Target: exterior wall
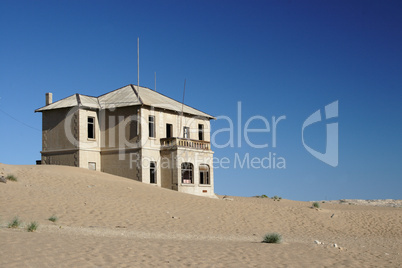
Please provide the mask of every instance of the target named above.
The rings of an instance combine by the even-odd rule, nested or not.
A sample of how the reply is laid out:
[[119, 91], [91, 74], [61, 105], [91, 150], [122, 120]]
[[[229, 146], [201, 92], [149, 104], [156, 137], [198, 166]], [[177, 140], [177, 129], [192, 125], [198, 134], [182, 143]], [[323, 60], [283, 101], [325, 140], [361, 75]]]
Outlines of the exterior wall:
[[58, 109], [56, 110], [44, 111], [42, 114], [42, 148], [41, 155], [42, 164], [77, 166], [79, 165], [79, 157], [77, 143], [74, 141], [78, 139], [78, 113], [72, 113], [70, 117], [68, 116], [71, 109]]
[[[185, 126], [190, 128], [190, 135], [189, 139], [198, 140], [198, 125], [201, 124], [204, 126], [204, 141], [210, 142], [210, 123], [208, 119], [198, 117], [194, 116], [185, 115], [181, 116], [178, 112], [176, 113], [168, 111], [154, 110], [150, 108], [141, 108], [141, 126], [143, 126], [141, 130], [142, 143], [144, 148], [148, 147], [152, 147], [159, 148], [160, 144], [160, 139], [166, 138], [166, 124], [172, 124], [173, 130], [172, 137], [178, 137], [183, 138], [183, 127]], [[148, 123], [148, 119], [150, 115], [155, 116], [155, 138], [150, 138], [149, 135]]]
[[138, 107], [124, 107], [120, 108], [117, 108], [113, 110], [108, 109], [101, 111], [99, 117], [101, 133], [101, 146], [102, 150], [107, 149], [130, 148], [138, 148], [139, 128], [139, 124], [137, 123]]
[[160, 187], [161, 187], [161, 182], [162, 178], [161, 173], [160, 150], [158, 149], [147, 149], [143, 148], [141, 151], [141, 156], [142, 178], [142, 182], [145, 183], [150, 184], [150, 163], [155, 161], [156, 165], [156, 183], [154, 183]]
[[[97, 111], [83, 109], [79, 109], [78, 115], [79, 119], [79, 132], [78, 136], [79, 144], [79, 167], [88, 168], [90, 162], [96, 164], [96, 170], [101, 171], [100, 147], [101, 139], [101, 134], [99, 120]], [[95, 139], [88, 138], [88, 117], [94, 117], [94, 125]]]
[[42, 163], [42, 164], [55, 165], [56, 165], [77, 166], [78, 156], [78, 151], [74, 150], [69, 152], [67, 151], [56, 153], [42, 153], [41, 159]]
[[135, 150], [126, 150], [121, 152], [117, 151], [106, 151], [101, 153], [102, 170], [100, 171], [128, 178], [139, 181], [142, 181], [141, 174], [141, 166], [136, 164], [138, 164], [137, 160], [141, 158], [141, 153], [139, 149]]
[[161, 187], [173, 190], [178, 190], [178, 180], [177, 182], [178, 174], [177, 164], [176, 162], [177, 150], [163, 150], [160, 152], [161, 158], [161, 160], [159, 166], [160, 166], [161, 182]]
[[[156, 110], [149, 108], [141, 108], [140, 112], [141, 118], [141, 128], [142, 160], [142, 177], [144, 183], [150, 183], [150, 170], [149, 165], [150, 161], [157, 161], [157, 185], [166, 188], [197, 195], [215, 197], [214, 193], [213, 170], [213, 151], [196, 150], [184, 148], [169, 150], [161, 149], [160, 139], [166, 138], [166, 124], [170, 124], [173, 126], [172, 131], [172, 137], [183, 137], [183, 126], [190, 127], [189, 139], [198, 140], [198, 125], [201, 124], [204, 126], [203, 140], [209, 142], [210, 140], [210, 123], [208, 119], [188, 116], [186, 115], [182, 116], [178, 113], [166, 111]], [[191, 162], [194, 166], [193, 174], [194, 180], [194, 184], [185, 184], [181, 183], [181, 162]], [[210, 185], [199, 185], [199, 164], [207, 164], [210, 168]], [[155, 117], [155, 137], [149, 137], [148, 119], [150, 115]]]
[[[43, 112], [43, 140], [42, 163], [47, 164], [61, 164], [89, 168], [89, 163], [95, 163], [96, 170], [128, 178], [150, 184], [150, 161], [156, 162], [156, 186], [196, 195], [214, 197], [213, 152], [208, 150], [179, 147], [169, 149], [161, 146], [161, 139], [166, 138], [166, 124], [172, 124], [171, 137], [183, 138], [183, 127], [190, 127], [189, 139], [197, 141], [199, 132], [198, 125], [204, 125], [203, 141], [210, 142], [210, 123], [208, 119], [191, 116], [159, 109], [154, 110], [148, 107], [133, 106], [98, 111], [82, 108], [78, 109], [68, 118], [69, 113], [73, 109], [58, 109]], [[182, 184], [181, 164], [187, 162], [193, 163], [193, 184]], [[199, 167], [200, 163], [210, 166], [209, 173], [210, 181], [209, 185], [200, 184], [200, 176]], [[88, 117], [94, 117], [95, 139], [88, 139]], [[149, 130], [148, 119], [150, 115], [154, 116], [155, 137], [149, 137]]]
[[73, 114], [70, 121], [68, 126], [66, 127], [67, 116], [70, 110], [71, 109], [59, 109], [55, 110], [45, 111], [42, 114], [42, 152], [50, 151], [78, 149], [73, 139], [77, 139], [78, 127], [78, 119], [77, 114]]
[[[178, 172], [176, 173], [178, 184], [178, 191], [190, 194], [198, 195], [203, 196], [211, 196], [215, 197], [214, 190], [214, 185], [213, 162], [213, 151], [201, 151], [189, 149], [177, 149], [177, 168]], [[193, 164], [193, 184], [188, 184], [182, 183], [181, 172], [181, 164], [184, 162], [189, 162]], [[210, 184], [208, 185], [204, 184], [200, 184], [200, 176], [199, 167], [201, 164], [205, 164], [209, 166], [209, 170]]]

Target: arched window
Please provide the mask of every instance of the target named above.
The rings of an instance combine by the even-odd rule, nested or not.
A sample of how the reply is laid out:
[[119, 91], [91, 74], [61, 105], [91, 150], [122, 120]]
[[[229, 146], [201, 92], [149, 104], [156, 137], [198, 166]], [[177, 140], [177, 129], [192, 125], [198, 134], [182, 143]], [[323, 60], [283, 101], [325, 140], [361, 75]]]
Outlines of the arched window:
[[210, 183], [210, 176], [209, 172], [210, 170], [208, 165], [204, 164], [200, 164], [199, 168], [200, 176], [200, 184], [205, 184], [209, 185]]
[[193, 182], [193, 164], [188, 162], [185, 162], [181, 164], [182, 184], [192, 184]]

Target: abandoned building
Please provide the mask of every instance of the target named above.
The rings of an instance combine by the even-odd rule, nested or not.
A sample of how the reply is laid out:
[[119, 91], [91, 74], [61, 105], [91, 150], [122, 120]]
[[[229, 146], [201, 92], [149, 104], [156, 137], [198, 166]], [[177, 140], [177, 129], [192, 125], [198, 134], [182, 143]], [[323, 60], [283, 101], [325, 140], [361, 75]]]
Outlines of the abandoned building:
[[210, 143], [210, 121], [214, 117], [170, 98], [151, 89], [130, 84], [126, 86], [97, 97], [76, 94], [52, 103], [52, 93], [46, 93], [46, 106], [39, 108], [35, 112], [42, 112], [42, 140], [41, 163], [52, 165], [65, 165], [91, 169], [125, 177], [145, 183], [186, 193], [205, 196], [214, 197], [213, 154]]

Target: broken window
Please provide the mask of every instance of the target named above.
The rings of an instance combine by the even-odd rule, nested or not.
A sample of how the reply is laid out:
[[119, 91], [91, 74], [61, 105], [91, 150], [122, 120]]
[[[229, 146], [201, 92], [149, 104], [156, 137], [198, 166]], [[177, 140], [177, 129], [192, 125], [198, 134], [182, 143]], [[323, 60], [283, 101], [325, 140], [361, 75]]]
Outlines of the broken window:
[[153, 137], [154, 139], [155, 135], [155, 117], [153, 116], [149, 116], [149, 137]]
[[204, 140], [204, 128], [203, 124], [199, 124], [198, 127], [198, 132], [199, 140], [202, 140], [200, 141]]
[[190, 130], [189, 127], [184, 127], [183, 130], [183, 138], [188, 139], [189, 139], [190, 135], [189, 134]]
[[166, 124], [166, 138], [171, 138], [173, 135], [172, 130], [173, 132], [173, 128], [172, 124]]
[[95, 139], [95, 118], [93, 117], [88, 117], [87, 127], [88, 131], [87, 135], [88, 139]]
[[188, 162], [185, 162], [181, 164], [182, 184], [192, 184], [193, 182], [193, 164]]
[[156, 163], [154, 162], [150, 162], [150, 182], [151, 184], [155, 184], [157, 183], [156, 172]]
[[205, 184], [209, 185], [210, 183], [210, 179], [209, 170], [210, 172], [209, 166], [205, 164], [201, 164], [199, 167], [200, 177], [200, 184]]

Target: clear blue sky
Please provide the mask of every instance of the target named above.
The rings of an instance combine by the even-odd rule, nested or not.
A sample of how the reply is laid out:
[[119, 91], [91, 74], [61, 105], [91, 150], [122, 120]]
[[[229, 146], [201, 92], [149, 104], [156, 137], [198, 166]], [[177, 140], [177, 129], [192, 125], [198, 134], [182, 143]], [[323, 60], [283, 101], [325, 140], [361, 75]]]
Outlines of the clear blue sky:
[[[218, 194], [249, 196], [260, 194], [275, 195], [290, 199], [305, 200], [352, 198], [402, 198], [402, 1], [48, 1], [1, 1], [0, 2], [0, 138], [1, 142], [0, 162], [10, 164], [34, 164], [36, 159], [40, 159], [41, 141], [41, 114], [33, 111], [44, 105], [46, 92], [52, 92], [55, 101], [75, 93], [97, 96], [131, 83], [137, 83], [137, 37], [140, 38], [140, 84], [154, 89], [154, 72], [157, 72], [157, 91], [181, 101], [184, 79], [187, 79], [185, 103], [215, 116], [229, 116], [234, 122], [234, 148], [213, 148], [218, 159], [226, 157], [230, 160], [229, 168], [215, 168], [215, 187]], [[335, 101], [339, 101], [339, 117], [330, 120], [339, 124], [339, 165], [335, 167], [325, 164], [310, 154], [302, 145], [302, 124], [312, 113]], [[272, 147], [272, 133], [250, 133], [249, 138], [255, 144], [268, 143], [268, 148], [254, 148], [246, 143], [244, 135], [241, 136], [242, 145], [238, 145], [237, 102], [242, 106], [242, 129], [250, 116], [259, 115], [271, 121], [272, 117], [287, 116], [277, 126], [277, 147]], [[236, 156], [243, 160], [245, 156], [263, 158], [270, 153], [285, 159], [286, 169], [235, 168]], [[305, 143], [318, 151], [325, 152], [326, 120], [305, 129]], [[212, 132], [228, 127], [227, 121], [220, 119], [212, 122]], [[215, 135], [217, 144], [224, 144], [230, 135], [222, 132]], [[253, 120], [249, 128], [263, 128], [262, 120]]]

